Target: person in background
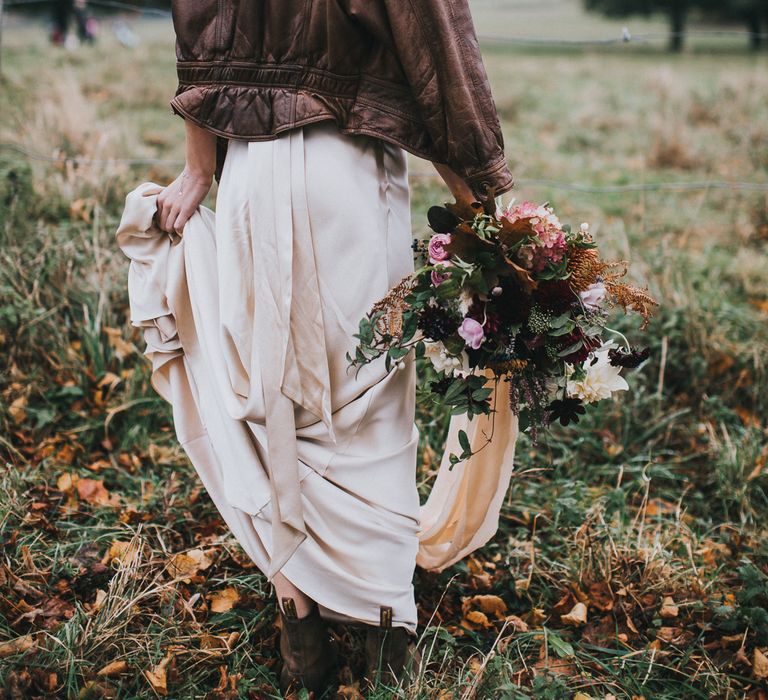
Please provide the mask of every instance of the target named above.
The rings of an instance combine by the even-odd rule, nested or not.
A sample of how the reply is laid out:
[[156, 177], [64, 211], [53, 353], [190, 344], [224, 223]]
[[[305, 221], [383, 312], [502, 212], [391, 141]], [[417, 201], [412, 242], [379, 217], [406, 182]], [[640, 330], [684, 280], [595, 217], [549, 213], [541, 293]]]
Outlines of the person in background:
[[87, 0], [54, 0], [52, 11], [52, 25], [51, 39], [52, 43], [63, 46], [67, 45], [70, 23], [74, 19], [78, 39], [80, 43], [92, 43], [95, 39], [94, 23], [87, 13]]

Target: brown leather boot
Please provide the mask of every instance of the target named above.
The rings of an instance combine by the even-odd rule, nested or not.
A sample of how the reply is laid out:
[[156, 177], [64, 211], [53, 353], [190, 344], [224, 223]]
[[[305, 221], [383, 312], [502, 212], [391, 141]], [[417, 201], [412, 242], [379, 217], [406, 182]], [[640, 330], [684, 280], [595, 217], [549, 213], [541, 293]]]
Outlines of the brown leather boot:
[[325, 622], [321, 617], [316, 604], [310, 614], [298, 619], [294, 599], [287, 597], [282, 599], [282, 605], [285, 613], [280, 609], [281, 628], [280, 647], [283, 664], [280, 676], [280, 688], [282, 693], [297, 692], [304, 688], [315, 693], [320, 697], [331, 679], [336, 663], [338, 652], [336, 642], [331, 636]]
[[366, 670], [363, 685], [368, 692], [378, 683], [391, 687], [396, 686], [407, 671], [416, 672], [422, 659], [413, 637], [403, 626], [392, 627], [392, 607], [380, 606], [380, 626], [368, 626], [365, 645], [366, 657]]

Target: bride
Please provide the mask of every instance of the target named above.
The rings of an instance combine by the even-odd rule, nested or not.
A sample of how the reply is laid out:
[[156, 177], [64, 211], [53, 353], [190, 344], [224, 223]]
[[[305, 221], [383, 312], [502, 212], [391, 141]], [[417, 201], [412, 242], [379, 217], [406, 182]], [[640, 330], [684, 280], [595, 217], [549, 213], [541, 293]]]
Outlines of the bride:
[[[186, 167], [170, 185], [151, 193], [155, 227], [183, 237], [186, 285], [174, 308], [180, 343], [169, 349], [166, 333], [148, 337], [148, 352], [156, 366], [154, 385], [173, 403], [176, 433], [232, 533], [274, 586], [281, 620], [282, 692], [303, 687], [321, 693], [334, 672], [338, 655], [325, 623], [330, 620], [366, 625], [367, 683], [398, 681], [410, 659], [419, 659], [414, 643], [418, 620], [412, 580], [415, 565], [440, 570], [483, 544], [494, 532], [511, 465], [517, 423], [510, 416], [505, 434], [496, 424], [495, 452], [484, 451], [484, 463], [450, 470], [443, 465], [427, 504], [420, 506], [416, 487], [415, 364], [409, 356], [392, 373], [374, 361], [356, 376], [346, 368], [345, 354], [354, 348], [357, 323], [374, 302], [414, 268], [406, 151], [431, 161], [455, 198], [484, 199], [490, 187], [498, 195], [512, 188], [499, 121], [466, 0], [262, 0], [250, 3], [173, 0], [179, 85], [170, 107], [186, 121]], [[193, 216], [217, 179], [216, 218]], [[468, 426], [453, 418], [446, 453], [460, 426], [472, 436], [483, 429], [482, 416]]]

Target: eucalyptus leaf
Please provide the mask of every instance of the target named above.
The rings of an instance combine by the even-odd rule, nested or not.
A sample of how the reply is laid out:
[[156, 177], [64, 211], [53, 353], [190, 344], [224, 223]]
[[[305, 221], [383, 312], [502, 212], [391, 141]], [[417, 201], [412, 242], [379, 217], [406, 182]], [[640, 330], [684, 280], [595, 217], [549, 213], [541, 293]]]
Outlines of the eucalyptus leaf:
[[583, 347], [583, 341], [580, 340], [568, 347], [561, 351], [556, 355], [559, 357], [565, 357], [578, 351]]

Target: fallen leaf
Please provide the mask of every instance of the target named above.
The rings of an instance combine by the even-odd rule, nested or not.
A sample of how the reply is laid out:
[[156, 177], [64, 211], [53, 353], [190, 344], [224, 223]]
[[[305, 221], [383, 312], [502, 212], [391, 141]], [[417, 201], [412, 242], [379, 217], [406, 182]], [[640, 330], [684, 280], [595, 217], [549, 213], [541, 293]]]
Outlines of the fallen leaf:
[[114, 540], [101, 563], [108, 564], [117, 559], [123, 566], [131, 566], [137, 563], [142, 553], [145, 552], [145, 545], [140, 545], [137, 540], [127, 542], [117, 541]]
[[337, 700], [364, 700], [364, 696], [360, 692], [356, 685], [339, 685], [336, 691], [336, 696]]
[[565, 624], [573, 626], [579, 626], [585, 624], [587, 621], [587, 606], [578, 601], [573, 607], [569, 613], [561, 616], [561, 621]]
[[469, 604], [474, 608], [478, 608], [483, 612], [494, 616], [499, 620], [507, 613], [507, 606], [503, 599], [494, 595], [476, 595], [468, 599]]
[[471, 629], [475, 630], [479, 628], [484, 629], [492, 627], [492, 624], [484, 613], [473, 610], [464, 615], [462, 621], [462, 625]]
[[207, 597], [210, 602], [210, 607], [211, 611], [217, 613], [226, 612], [232, 609], [240, 600], [240, 595], [234, 587], [227, 587], [227, 588], [211, 593]]
[[666, 619], [678, 617], [679, 609], [672, 597], [668, 596], [663, 599], [661, 608], [659, 612], [660, 617]]
[[172, 555], [168, 561], [166, 567], [172, 577], [177, 578], [185, 582], [189, 582], [191, 577], [198, 573], [198, 571], [204, 570], [211, 566], [213, 561], [203, 550], [195, 549], [185, 553], [180, 553]]
[[560, 615], [568, 614], [577, 602], [582, 602], [584, 601], [579, 601], [572, 591], [568, 591], [555, 603], [552, 609], [553, 614]]
[[117, 661], [114, 661], [107, 664], [98, 671], [96, 675], [104, 677], [112, 677], [117, 676], [128, 671], [129, 667], [128, 663], [122, 659]]
[[527, 623], [519, 617], [514, 615], [509, 615], [504, 618], [514, 630], [514, 631], [523, 633], [529, 631], [529, 627]]
[[96, 205], [96, 200], [93, 198], [79, 198], [74, 200], [70, 204], [70, 217], [74, 219], [80, 219], [86, 223], [91, 224], [93, 211]]
[[534, 668], [545, 671], [552, 674], [576, 677], [578, 674], [578, 669], [570, 662], [566, 659], [563, 659], [550, 657], [548, 658], [542, 658], [534, 664]]
[[170, 652], [160, 661], [160, 663], [151, 670], [147, 670], [143, 671], [143, 675], [145, 676], [153, 690], [159, 694], [165, 696], [168, 694], [167, 680], [168, 666], [171, 661], [174, 657], [174, 653]]
[[103, 480], [97, 480], [86, 478], [78, 478], [76, 485], [79, 498], [87, 503], [99, 505], [119, 505], [119, 496], [110, 494], [108, 490], [104, 487]]
[[745, 668], [752, 668], [752, 663], [746, 655], [744, 647], [743, 646], [738, 649], [734, 655], [733, 662], [739, 664]]
[[102, 607], [107, 598], [107, 592], [102, 589], [97, 589], [94, 601], [91, 608], [94, 612]]
[[217, 687], [205, 695], [204, 700], [238, 700], [241, 696], [237, 689], [237, 682], [243, 678], [242, 674], [229, 675], [227, 667], [223, 665], [219, 666], [220, 680]]
[[69, 473], [63, 473], [57, 477], [56, 485], [57, 489], [65, 493], [71, 492], [74, 489], [74, 485], [78, 479], [77, 475]]
[[605, 581], [589, 584], [588, 591], [589, 605], [603, 612], [608, 612], [614, 609], [614, 596], [609, 584]]
[[17, 425], [22, 423], [26, 419], [27, 415], [25, 408], [27, 404], [27, 398], [24, 396], [20, 396], [12, 402], [8, 409], [11, 417]]
[[35, 647], [36, 643], [32, 635], [25, 635], [0, 644], [0, 658], [2, 658], [16, 654], [23, 653], [28, 651]]
[[103, 327], [108, 339], [108, 343], [118, 360], [123, 361], [129, 356], [138, 352], [137, 348], [134, 344], [123, 339], [121, 330], [117, 328]]
[[533, 627], [538, 627], [542, 625], [545, 620], [546, 622], [547, 616], [543, 609], [539, 608], [533, 608], [526, 616], [528, 619], [528, 624]]
[[201, 634], [200, 639], [200, 648], [207, 650], [222, 650], [230, 653], [237, 642], [240, 636], [238, 632], [232, 632], [228, 635], [214, 635], [206, 633]]
[[489, 588], [492, 584], [492, 575], [485, 570], [482, 562], [474, 557], [468, 557], [467, 564], [468, 568], [479, 588]]
[[77, 448], [71, 444], [64, 444], [56, 453], [54, 458], [56, 462], [66, 465], [71, 465], [77, 453]]
[[[747, 481], [751, 481], [761, 476], [768, 460], [768, 446], [766, 446], [756, 460], [755, 466], [747, 477]], [[754, 427], [759, 427], [759, 424]]]
[[768, 676], [768, 658], [760, 649], [755, 648], [753, 657], [752, 670], [753, 676], [758, 680], [765, 680]]
[[695, 634], [680, 627], [660, 627], [657, 633], [657, 640], [677, 646], [684, 646], [690, 642]]
[[505, 619], [507, 611], [507, 605], [500, 597], [493, 595], [476, 595], [462, 598], [462, 626], [471, 630], [485, 629], [493, 626], [493, 621]]

